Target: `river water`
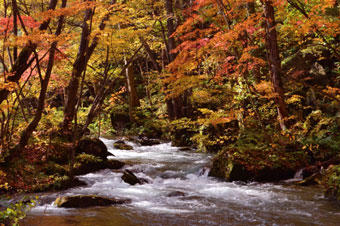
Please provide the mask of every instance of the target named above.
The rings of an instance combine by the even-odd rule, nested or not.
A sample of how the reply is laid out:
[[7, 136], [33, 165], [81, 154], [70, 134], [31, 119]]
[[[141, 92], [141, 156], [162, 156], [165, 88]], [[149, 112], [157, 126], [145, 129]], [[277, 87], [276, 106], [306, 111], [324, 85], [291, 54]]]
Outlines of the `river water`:
[[[253, 183], [247, 184], [223, 182], [208, 176], [211, 155], [180, 150], [169, 143], [151, 146], [141, 146], [131, 143], [135, 150], [118, 150], [113, 147], [114, 140], [102, 139], [110, 152], [114, 154], [116, 159], [126, 162], [125, 168], [134, 172], [137, 176], [149, 180], [147, 184], [130, 186], [121, 180], [122, 173], [119, 171], [105, 170], [78, 177], [89, 185], [83, 187], [75, 188], [57, 193], [40, 194], [43, 203], [33, 209], [22, 223], [24, 225], [64, 226], [69, 225], [99, 226], [160, 225], [247, 225], [340, 225], [340, 209], [323, 198], [321, 190], [315, 187], [300, 187], [292, 185], [278, 184], [265, 184]], [[92, 194], [109, 197], [122, 198], [130, 198], [132, 203], [121, 206], [102, 207], [82, 209], [69, 209], [57, 208], [52, 204], [55, 198], [62, 195], [76, 195], [79, 194]]]

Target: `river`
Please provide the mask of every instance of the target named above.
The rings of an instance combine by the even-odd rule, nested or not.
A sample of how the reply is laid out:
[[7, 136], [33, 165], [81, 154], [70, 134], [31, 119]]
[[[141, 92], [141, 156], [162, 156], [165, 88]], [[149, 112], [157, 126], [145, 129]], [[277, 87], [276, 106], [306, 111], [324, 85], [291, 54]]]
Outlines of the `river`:
[[[126, 162], [125, 168], [133, 171], [137, 176], [149, 180], [146, 184], [131, 186], [121, 180], [121, 171], [104, 170], [78, 177], [89, 185], [83, 187], [79, 187], [56, 193], [47, 193], [39, 194], [43, 203], [31, 210], [21, 225], [38, 226], [67, 226], [71, 225], [90, 226], [98, 226], [161, 225], [174, 225], [178, 226], [193, 225], [340, 225], [340, 209], [335, 206], [324, 198], [320, 189], [316, 187], [301, 187], [286, 184], [256, 183], [227, 183], [208, 176], [211, 155], [189, 151], [183, 151], [167, 143], [151, 146], [141, 146], [128, 142], [135, 150], [118, 150], [113, 147], [114, 140], [102, 139], [111, 153], [115, 155], [116, 159]], [[133, 201], [129, 204], [117, 206], [80, 209], [69, 209], [57, 208], [52, 204], [55, 198], [62, 195], [75, 195], [78, 194], [92, 194], [109, 197], [128, 198]]]

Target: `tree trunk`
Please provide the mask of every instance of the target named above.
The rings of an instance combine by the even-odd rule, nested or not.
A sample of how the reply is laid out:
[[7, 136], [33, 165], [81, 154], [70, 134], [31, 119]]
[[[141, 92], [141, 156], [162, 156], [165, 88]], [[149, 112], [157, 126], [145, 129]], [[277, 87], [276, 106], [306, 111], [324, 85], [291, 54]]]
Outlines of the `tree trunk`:
[[[173, 61], [175, 59], [176, 55], [172, 52], [176, 47], [175, 39], [171, 36], [175, 31], [174, 16], [173, 1], [171, 0], [165, 0], [165, 6], [167, 14], [168, 19], [167, 20], [167, 39], [168, 37], [167, 44], [167, 48], [169, 59], [169, 63]], [[169, 119], [172, 120], [187, 116], [186, 111], [188, 107], [183, 104], [187, 103], [188, 105], [188, 95], [185, 93], [175, 98], [173, 98], [167, 99], [166, 103], [167, 107], [167, 111]]]
[[[82, 74], [85, 70], [88, 62], [98, 44], [100, 37], [98, 34], [92, 40], [91, 46], [89, 43], [90, 29], [87, 23], [91, 18], [94, 12], [95, 11], [91, 9], [87, 9], [83, 21], [82, 32], [79, 50], [78, 49], [77, 57], [73, 65], [71, 79], [68, 85], [65, 90], [65, 106], [64, 110], [63, 131], [65, 134], [71, 131], [72, 124], [76, 111], [76, 106], [78, 102], [78, 92], [80, 80]], [[102, 20], [99, 26], [99, 30], [104, 30], [107, 22], [110, 16], [109, 12]], [[110, 4], [115, 4], [117, 0], [112, 0]], [[91, 1], [93, 0], [86, 0]]]
[[[140, 103], [137, 95], [137, 91], [135, 85], [135, 79], [134, 77], [133, 66], [131, 65], [126, 68], [126, 78], [128, 90], [129, 98], [129, 113], [130, 121], [133, 122], [134, 120], [135, 111], [136, 107], [140, 106]], [[126, 62], [125, 62], [126, 64], [128, 63]]]
[[276, 96], [275, 98], [275, 102], [277, 106], [278, 116], [280, 126], [282, 130], [286, 130], [287, 128], [284, 120], [288, 117], [288, 113], [286, 104], [284, 100], [284, 91], [282, 86], [281, 75], [282, 77], [281, 63], [278, 46], [277, 39], [276, 24], [275, 19], [274, 8], [271, 0], [268, 1], [262, 1], [264, 5], [265, 28], [266, 30], [266, 39], [267, 55], [271, 77], [272, 82]]
[[156, 55], [151, 49], [147, 42], [141, 37], [140, 36], [140, 40], [150, 59], [153, 65], [155, 70], [156, 70], [160, 73], [162, 70], [158, 63], [157, 64], [157, 59]]
[[[52, 71], [54, 65], [54, 61], [57, 44], [57, 42], [53, 42], [50, 49], [49, 58], [45, 75], [45, 78], [41, 80], [41, 88], [38, 101], [38, 106], [35, 115], [33, 119], [23, 132], [21, 135], [19, 143], [16, 148], [17, 153], [21, 153], [21, 152], [25, 147], [28, 143], [29, 139], [34, 131], [38, 125], [40, 121], [45, 107], [45, 103], [46, 95]], [[56, 36], [60, 36], [64, 22], [64, 18], [62, 15], [59, 19], [57, 29], [55, 33]], [[62, 8], [66, 7], [67, 0], [63, 0], [62, 3]], [[39, 59], [35, 59], [37, 60], [37, 64], [39, 64]]]
[[81, 37], [80, 44], [75, 62], [74, 61], [72, 72], [71, 79], [65, 91], [65, 105], [64, 109], [63, 132], [69, 132], [72, 130], [71, 125], [74, 118], [75, 113], [76, 105], [78, 101], [78, 95], [79, 83], [81, 76], [84, 71], [86, 67], [87, 62], [87, 58], [89, 58], [86, 53], [88, 49], [89, 43], [90, 29], [88, 23], [94, 13], [92, 9], [87, 9], [83, 20], [82, 27], [82, 32]]

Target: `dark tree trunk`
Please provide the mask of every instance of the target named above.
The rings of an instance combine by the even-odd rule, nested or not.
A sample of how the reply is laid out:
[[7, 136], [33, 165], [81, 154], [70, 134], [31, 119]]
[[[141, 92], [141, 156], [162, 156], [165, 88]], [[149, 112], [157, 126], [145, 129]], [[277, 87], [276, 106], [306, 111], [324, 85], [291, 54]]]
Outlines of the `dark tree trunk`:
[[[171, 36], [175, 31], [176, 29], [174, 21], [174, 16], [173, 1], [171, 0], [165, 0], [165, 6], [167, 14], [168, 19], [167, 20], [167, 48], [169, 59], [169, 63], [171, 62], [175, 59], [176, 55], [172, 52], [176, 47], [175, 39]], [[184, 103], [188, 103], [188, 97], [185, 93], [175, 98], [171, 98], [167, 99], [166, 103], [167, 107], [167, 111], [169, 119], [172, 120], [187, 116], [186, 110], [188, 107], [184, 105]]]
[[[91, 9], [87, 9], [83, 21], [82, 32], [79, 50], [78, 49], [77, 57], [73, 65], [71, 79], [65, 91], [65, 103], [63, 125], [63, 132], [67, 133], [71, 131], [72, 123], [76, 113], [76, 106], [78, 102], [78, 92], [80, 80], [82, 74], [85, 70], [88, 62], [98, 44], [100, 38], [97, 34], [92, 40], [91, 46], [89, 42], [90, 29], [87, 23], [95, 12]], [[99, 30], [104, 30], [106, 25], [106, 21], [109, 19], [110, 15], [109, 12], [102, 20], [99, 26]], [[114, 4], [117, 1], [112, 0], [110, 4]], [[89, 0], [87, 1], [93, 1]]]
[[156, 70], [160, 73], [162, 70], [158, 63], [157, 64], [157, 59], [156, 55], [151, 49], [147, 42], [141, 37], [140, 38], [140, 39], [144, 48], [146, 51], [153, 65], [155, 70]]
[[263, 1], [264, 7], [265, 26], [266, 32], [266, 40], [267, 54], [272, 83], [274, 88], [274, 92], [276, 93], [275, 101], [277, 106], [278, 116], [281, 129], [284, 130], [286, 129], [285, 119], [288, 117], [288, 113], [286, 104], [284, 100], [284, 91], [282, 86], [281, 75], [282, 77], [281, 63], [277, 41], [277, 37], [274, 7], [273, 6], [272, 1]]
[[73, 67], [70, 81], [65, 91], [65, 105], [64, 110], [63, 131], [66, 132], [71, 131], [72, 122], [75, 115], [76, 105], [78, 101], [78, 94], [79, 84], [81, 76], [85, 69], [87, 64], [87, 58], [90, 57], [86, 55], [89, 48], [89, 42], [90, 30], [88, 22], [91, 18], [93, 14], [93, 9], [87, 9], [83, 20], [82, 27], [82, 32], [81, 37], [80, 44], [75, 62], [73, 63]]

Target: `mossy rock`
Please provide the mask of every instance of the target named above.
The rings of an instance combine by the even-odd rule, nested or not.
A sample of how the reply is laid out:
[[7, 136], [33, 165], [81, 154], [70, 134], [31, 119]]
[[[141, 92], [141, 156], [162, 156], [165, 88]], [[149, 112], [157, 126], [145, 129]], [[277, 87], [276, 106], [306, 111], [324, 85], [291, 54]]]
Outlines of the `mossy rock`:
[[86, 154], [82, 153], [84, 154], [81, 154], [76, 157], [76, 161], [74, 165], [74, 174], [77, 175], [81, 175], [89, 173], [108, 168], [109, 169], [118, 169], [122, 168], [125, 164], [122, 162], [118, 160], [103, 160], [100, 158], [92, 155]]
[[107, 159], [107, 157], [112, 155], [108, 150], [106, 146], [100, 139], [96, 138], [85, 138], [81, 140], [80, 140], [76, 148], [76, 153], [80, 154], [83, 153], [95, 156], [100, 158], [104, 160], [105, 159]]
[[161, 141], [157, 139], [150, 139], [146, 137], [142, 137], [139, 141], [139, 143], [143, 146], [148, 146], [157, 145], [161, 144]]
[[[283, 164], [278, 164], [281, 162], [276, 160], [267, 158], [262, 152], [258, 155], [250, 155], [234, 148], [229, 148], [225, 150], [220, 152], [215, 156], [213, 160], [213, 164], [209, 176], [216, 177], [228, 181], [253, 181], [266, 182], [277, 181], [292, 178], [299, 167], [299, 164], [285, 165], [285, 162], [283, 160]], [[259, 160], [259, 157], [262, 157], [263, 161]], [[253, 150], [253, 152], [258, 151], [260, 150]]]
[[76, 160], [73, 166], [73, 171], [74, 175], [81, 175], [97, 171], [103, 168], [103, 160], [100, 158], [93, 155], [86, 154], [82, 153], [83, 154], [79, 154], [76, 158]]
[[126, 199], [121, 199], [109, 198], [93, 195], [77, 195], [75, 196], [66, 196], [57, 198], [54, 203], [57, 207], [62, 208], [85, 208], [99, 206], [108, 206], [113, 205], [124, 204], [130, 202], [130, 200]]
[[87, 185], [86, 183], [76, 178], [71, 179], [70, 177], [66, 176], [57, 176], [57, 175], [53, 177], [52, 182], [43, 184], [37, 184], [33, 186], [32, 191], [35, 192], [55, 191], [63, 190], [74, 187], [83, 186]]
[[121, 150], [133, 150], [133, 147], [132, 146], [127, 144], [123, 141], [118, 141], [113, 144], [114, 148]]
[[242, 165], [232, 161], [228, 156], [229, 155], [225, 152], [221, 152], [214, 158], [213, 163], [213, 165], [210, 172], [209, 171], [209, 176], [211, 176], [226, 180], [227, 181], [247, 181], [251, 180], [253, 175], [243, 166]]

